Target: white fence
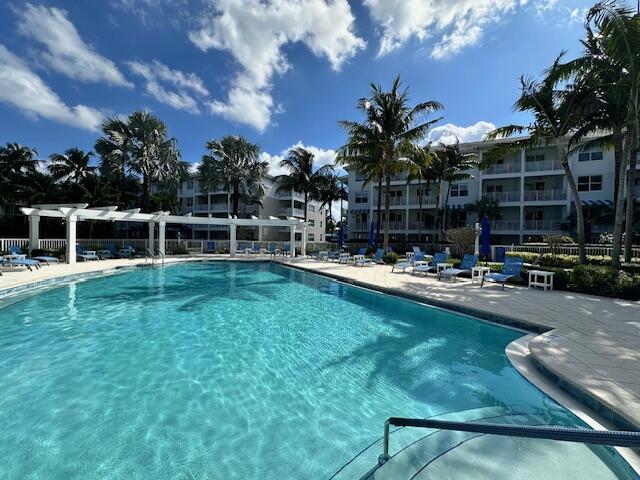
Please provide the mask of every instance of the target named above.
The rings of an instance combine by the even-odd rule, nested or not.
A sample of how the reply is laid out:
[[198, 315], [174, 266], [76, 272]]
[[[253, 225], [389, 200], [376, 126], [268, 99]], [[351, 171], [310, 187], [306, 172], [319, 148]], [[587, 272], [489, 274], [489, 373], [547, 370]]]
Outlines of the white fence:
[[[553, 249], [548, 245], [496, 245], [491, 247], [493, 249], [501, 247], [505, 248], [507, 252], [511, 251], [516, 252], [530, 252], [542, 254], [547, 253], [553, 253]], [[587, 255], [594, 256], [611, 256], [612, 248], [610, 245], [586, 245], [586, 251]], [[574, 255], [578, 255], [578, 249], [577, 245], [563, 245], [555, 248], [555, 253], [559, 254]], [[632, 250], [632, 258], [640, 258], [640, 247], [634, 247]]]

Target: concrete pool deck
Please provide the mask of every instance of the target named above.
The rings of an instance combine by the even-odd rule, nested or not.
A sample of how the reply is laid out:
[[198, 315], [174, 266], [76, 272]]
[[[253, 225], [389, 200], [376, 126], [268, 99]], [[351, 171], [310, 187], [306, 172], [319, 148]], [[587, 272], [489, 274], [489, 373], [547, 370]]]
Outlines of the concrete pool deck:
[[[469, 313], [486, 319], [525, 328], [537, 332], [528, 343], [533, 364], [607, 419], [621, 428], [640, 429], [640, 316], [640, 302], [634, 302], [558, 291], [546, 292], [508, 285], [503, 292], [497, 284], [490, 284], [483, 289], [464, 278], [455, 283], [437, 281], [432, 274], [427, 278], [392, 272], [390, 266], [358, 267], [299, 258], [282, 260], [278, 261], [290, 266], [306, 270], [358, 285]], [[58, 279], [62, 281], [71, 276], [107, 273], [115, 269], [144, 265], [144, 259], [120, 259], [45, 266], [32, 272], [3, 270], [0, 279], [0, 301], [8, 288], [25, 287]], [[229, 255], [196, 255], [166, 258], [166, 264], [206, 259], [217, 260], [229, 260]], [[248, 257], [239, 254], [237, 260], [269, 260], [269, 257]]]
[[390, 266], [380, 265], [362, 267], [297, 258], [282, 263], [362, 286], [465, 312], [491, 320], [526, 328], [539, 333], [530, 340], [529, 344], [532, 360], [537, 367], [608, 420], [621, 428], [640, 429], [640, 314], [640, 302], [635, 302], [560, 291], [543, 291], [508, 285], [503, 292], [497, 284], [488, 283], [482, 290], [478, 285], [472, 285], [469, 279], [460, 279], [455, 283], [439, 281], [431, 274], [428, 278], [393, 272]]

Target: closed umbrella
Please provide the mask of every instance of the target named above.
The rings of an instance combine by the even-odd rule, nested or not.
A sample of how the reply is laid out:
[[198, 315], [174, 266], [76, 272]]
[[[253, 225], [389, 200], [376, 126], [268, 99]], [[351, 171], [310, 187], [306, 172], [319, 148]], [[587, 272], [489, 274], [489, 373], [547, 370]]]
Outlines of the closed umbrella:
[[338, 247], [341, 248], [343, 247], [344, 241], [344, 231], [342, 223], [339, 228], [338, 237]]
[[481, 233], [480, 237], [481, 243], [480, 252], [486, 259], [489, 255], [491, 250], [490, 247], [490, 223], [488, 218], [485, 214], [481, 222]]
[[375, 226], [373, 222], [371, 222], [370, 227], [368, 243], [369, 246], [374, 246], [375, 244]]

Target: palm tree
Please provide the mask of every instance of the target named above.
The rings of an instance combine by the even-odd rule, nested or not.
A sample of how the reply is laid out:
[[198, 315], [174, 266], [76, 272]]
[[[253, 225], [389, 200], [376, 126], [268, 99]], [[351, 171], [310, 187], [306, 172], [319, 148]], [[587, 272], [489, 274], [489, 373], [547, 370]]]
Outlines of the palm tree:
[[[406, 157], [415, 143], [423, 139], [431, 126], [439, 120], [423, 121], [425, 116], [441, 109], [442, 105], [438, 102], [433, 101], [421, 102], [413, 107], [409, 106], [408, 90], [401, 88], [400, 78], [396, 77], [389, 92], [384, 91], [381, 86], [371, 84], [370, 98], [364, 98], [359, 101], [358, 107], [366, 116], [365, 123], [351, 122], [341, 122], [349, 137], [348, 145], [354, 142], [357, 146], [363, 138], [371, 137], [370, 140], [376, 143], [367, 149], [380, 153], [381, 170], [385, 181], [385, 222], [383, 248], [387, 252], [389, 247], [390, 196], [391, 178], [407, 169], [409, 162]], [[371, 130], [377, 133], [373, 136], [369, 135]]]
[[307, 212], [309, 200], [321, 200], [321, 190], [326, 181], [326, 177], [333, 173], [334, 169], [332, 165], [326, 165], [314, 170], [314, 154], [302, 147], [295, 147], [289, 151], [288, 156], [280, 162], [280, 166], [289, 172], [287, 175], [281, 175], [276, 178], [280, 184], [277, 191], [298, 191], [304, 193], [304, 221], [307, 222]]
[[62, 154], [53, 154], [49, 157], [51, 162], [47, 168], [56, 181], [64, 180], [65, 181], [71, 181], [77, 185], [83, 180], [94, 173], [97, 168], [89, 165], [93, 152], [85, 152], [75, 147], [67, 150]]
[[417, 182], [418, 203], [419, 207], [418, 236], [420, 240], [423, 221], [423, 204], [425, 195], [428, 193], [431, 183], [437, 180], [433, 167], [434, 155], [430, 150], [430, 143], [425, 146], [417, 146], [412, 149], [407, 156], [410, 162], [407, 180], [407, 183]]
[[481, 221], [485, 215], [490, 220], [500, 220], [502, 216], [502, 212], [498, 201], [494, 199], [490, 198], [482, 198], [473, 204], [469, 205], [467, 210], [479, 213], [478, 214], [478, 221]]
[[15, 143], [8, 143], [0, 149], [0, 204], [8, 204], [17, 200], [20, 196], [18, 192], [20, 186], [25, 180], [29, 176], [37, 173], [37, 168], [38, 160], [36, 160], [37, 152], [35, 149]]
[[199, 167], [199, 173], [201, 177], [200, 185], [203, 192], [214, 190], [221, 185], [231, 192], [232, 208], [232, 214], [237, 217], [240, 196], [253, 195], [264, 196], [264, 188], [262, 184], [262, 179], [268, 172], [268, 162], [259, 160], [260, 145], [251, 143], [241, 136], [225, 136], [220, 141], [210, 140], [206, 143], [206, 147], [209, 152], [202, 157], [202, 161]]
[[521, 77], [521, 95], [515, 104], [515, 110], [523, 112], [532, 112], [534, 121], [527, 125], [512, 125], [499, 128], [488, 134], [487, 139], [507, 138], [517, 134], [528, 133], [529, 137], [498, 146], [485, 157], [489, 160], [494, 159], [506, 150], [513, 149], [532, 148], [554, 144], [568, 183], [576, 213], [577, 229], [577, 237], [579, 249], [579, 262], [586, 263], [584, 220], [583, 210], [576, 182], [569, 161], [569, 151], [571, 147], [578, 144], [580, 137], [576, 135], [576, 130], [582, 123], [587, 114], [584, 105], [591, 105], [592, 93], [578, 84], [568, 85], [563, 89], [556, 89], [559, 68], [562, 55], [560, 55], [548, 71], [546, 76], [539, 82]]
[[136, 111], [129, 115], [126, 121], [118, 119], [109, 119], [102, 125], [103, 136], [96, 144], [96, 150], [102, 157], [102, 161], [113, 170], [118, 169], [123, 175], [126, 168], [142, 176], [142, 203], [144, 208], [148, 209], [152, 181], [178, 184], [185, 175], [187, 170], [187, 165], [181, 159], [176, 139], [167, 137], [168, 130], [166, 125], [163, 121], [146, 111]]
[[[319, 193], [319, 200], [321, 203], [321, 208], [327, 205], [327, 211], [329, 219], [333, 222], [334, 220], [332, 214], [332, 203], [338, 201], [346, 201], [348, 198], [347, 190], [344, 184], [338, 175], [334, 174], [330, 174], [325, 177], [321, 185]], [[342, 221], [342, 217], [338, 220]]]
[[447, 188], [442, 211], [442, 231], [447, 230], [447, 214], [446, 216], [452, 183], [472, 178], [472, 175], [468, 173], [468, 170], [478, 167], [477, 154], [473, 153], [464, 153], [460, 151], [459, 144], [457, 138], [455, 143], [450, 145], [440, 144], [441, 149], [435, 154], [441, 159], [441, 175], [440, 179], [447, 182]]

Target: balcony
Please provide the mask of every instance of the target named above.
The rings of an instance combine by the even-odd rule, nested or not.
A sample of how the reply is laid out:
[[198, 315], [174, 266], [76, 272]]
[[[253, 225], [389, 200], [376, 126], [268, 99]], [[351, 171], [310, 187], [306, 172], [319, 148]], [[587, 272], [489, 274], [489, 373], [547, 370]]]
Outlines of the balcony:
[[490, 227], [492, 232], [509, 231], [520, 231], [520, 220], [496, 220], [490, 222]]
[[280, 200], [289, 200], [293, 199], [299, 201], [304, 202], [304, 193], [298, 192], [281, 192], [277, 194], [277, 198]]
[[[392, 197], [388, 200], [390, 200], [390, 206], [406, 206], [406, 198], [403, 196], [399, 197]], [[385, 202], [384, 193], [383, 196], [381, 200], [382, 204], [380, 204], [384, 207], [385, 206]], [[377, 206], [377, 198], [375, 198], [374, 203], [375, 206]]]
[[411, 231], [420, 231], [425, 232], [429, 230], [433, 230], [434, 226], [429, 224], [425, 224], [425, 222], [420, 222], [410, 221], [409, 223], [408, 230]]
[[353, 223], [349, 224], [349, 228], [353, 231], [368, 231], [370, 227], [368, 223], [364, 222], [355, 222], [357, 223]]
[[304, 211], [303, 209], [295, 208], [281, 208], [279, 211], [279, 216], [290, 217], [295, 217], [304, 218]]
[[436, 203], [436, 199], [437, 199], [436, 195], [423, 195], [421, 199], [417, 196], [413, 196], [409, 197], [409, 205], [413, 205], [418, 206], [421, 202], [423, 206], [430, 205], [435, 205]]
[[521, 173], [521, 166], [520, 162], [508, 162], [510, 163], [496, 164], [492, 165], [483, 171], [483, 174], [488, 175], [498, 174]]
[[548, 190], [525, 190], [524, 195], [524, 201], [530, 201], [534, 202], [545, 201], [566, 201], [567, 195], [566, 191], [559, 189], [550, 189]]
[[551, 160], [525, 162], [525, 172], [530, 172], [551, 171], [562, 170], [562, 165], [560, 161], [556, 159]]
[[221, 212], [227, 212], [230, 210], [230, 206], [226, 203], [212, 203], [209, 211], [214, 212], [220, 213]]
[[206, 203], [195, 203], [193, 207], [193, 210], [199, 212], [208, 212], [209, 210], [209, 205]]
[[[406, 223], [403, 219], [403, 221], [390, 221], [389, 224], [389, 230], [393, 230], [397, 231], [399, 230], [404, 231], [406, 228]], [[381, 230], [384, 230], [385, 223], [383, 222], [382, 221]]]
[[519, 202], [521, 198], [520, 191], [508, 191], [504, 192], [483, 192], [483, 198], [487, 199], [494, 200], [500, 203]]
[[561, 222], [560, 220], [525, 220], [524, 225], [524, 230], [535, 231], [556, 231], [560, 230]]

